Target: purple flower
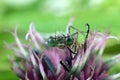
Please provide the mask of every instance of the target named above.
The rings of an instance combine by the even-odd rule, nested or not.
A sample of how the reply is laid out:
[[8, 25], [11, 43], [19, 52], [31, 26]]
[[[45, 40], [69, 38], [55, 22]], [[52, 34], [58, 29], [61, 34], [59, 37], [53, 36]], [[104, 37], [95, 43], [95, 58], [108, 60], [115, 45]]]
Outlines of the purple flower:
[[[95, 32], [91, 31], [88, 38], [86, 40], [86, 51], [84, 51], [84, 47], [79, 48], [78, 53], [73, 60], [70, 58], [69, 54], [71, 54], [69, 49], [65, 48], [67, 47], [61, 49], [58, 47], [49, 47], [47, 44], [45, 39], [35, 30], [34, 25], [33, 23], [30, 24], [30, 28], [26, 36], [26, 40], [27, 40], [29, 44], [21, 43], [17, 35], [17, 28], [16, 28], [14, 33], [12, 33], [16, 41], [16, 43], [9, 45], [6, 46], [11, 49], [15, 52], [15, 55], [12, 57], [11, 58], [12, 69], [15, 73], [20, 79], [21, 80], [115, 80], [119, 78], [120, 77], [120, 73], [111, 75], [108, 74], [109, 69], [116, 63], [120, 61], [120, 55], [115, 56], [109, 59], [104, 61], [101, 57], [107, 41], [110, 38], [117, 39], [117, 38], [113, 36], [109, 36], [109, 33], [107, 33]], [[83, 43], [79, 44], [81, 45], [85, 44]], [[98, 54], [98, 55], [96, 54], [97, 52]]]

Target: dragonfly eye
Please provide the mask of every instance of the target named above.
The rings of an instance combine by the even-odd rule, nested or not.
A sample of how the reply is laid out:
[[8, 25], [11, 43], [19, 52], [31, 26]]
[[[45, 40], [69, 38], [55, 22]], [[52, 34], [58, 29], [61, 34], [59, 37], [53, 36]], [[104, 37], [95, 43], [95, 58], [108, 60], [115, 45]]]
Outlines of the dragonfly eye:
[[56, 41], [53, 37], [49, 37], [51, 38], [48, 38], [47, 42], [48, 46], [53, 47], [57, 46], [56, 45]]
[[66, 36], [66, 44], [70, 46], [71, 45], [73, 44], [74, 40], [72, 36], [68, 36], [67, 38]]

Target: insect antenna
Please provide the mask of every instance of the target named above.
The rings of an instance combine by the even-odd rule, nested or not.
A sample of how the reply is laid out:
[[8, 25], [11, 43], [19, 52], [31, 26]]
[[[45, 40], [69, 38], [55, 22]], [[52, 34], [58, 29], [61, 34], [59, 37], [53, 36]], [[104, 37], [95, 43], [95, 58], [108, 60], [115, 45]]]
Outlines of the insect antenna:
[[86, 40], [89, 34], [90, 30], [90, 25], [88, 23], [86, 24], [88, 28], [87, 33], [85, 39]]
[[84, 49], [84, 53], [85, 52], [87, 47], [87, 43], [86, 43], [90, 30], [90, 25], [88, 23], [86, 24], [88, 28], [87, 33], [85, 37]]
[[66, 57], [66, 59], [65, 60], [61, 60], [60, 63], [64, 68], [65, 70], [69, 72], [72, 66], [72, 62], [70, 57]]

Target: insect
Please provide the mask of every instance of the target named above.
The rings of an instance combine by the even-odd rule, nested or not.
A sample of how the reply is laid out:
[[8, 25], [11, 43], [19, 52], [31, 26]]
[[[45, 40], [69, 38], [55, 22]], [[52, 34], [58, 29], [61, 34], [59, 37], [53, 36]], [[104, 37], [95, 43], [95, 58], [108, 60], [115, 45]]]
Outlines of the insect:
[[[67, 31], [66, 35], [62, 34], [57, 35], [53, 36], [50, 36], [47, 41], [48, 45], [48, 46], [52, 47], [56, 47], [56, 46], [60, 48], [67, 48], [67, 51], [68, 49], [70, 53], [70, 57], [67, 56], [65, 60], [61, 60], [60, 63], [64, 68], [65, 70], [69, 72], [72, 66], [72, 61], [77, 55], [81, 47], [80, 46], [79, 42], [77, 41], [78, 37], [79, 32], [80, 33], [84, 35], [86, 33], [85, 38], [85, 40], [83, 45], [84, 53], [86, 50], [87, 45], [86, 42], [87, 38], [90, 31], [90, 27], [89, 24], [86, 24], [88, 28], [86, 32], [84, 32], [86, 31], [81, 31], [72, 26], [71, 25], [67, 27]], [[71, 34], [71, 29], [72, 29], [76, 30], [77, 31]], [[74, 57], [73, 55], [74, 53]]]
[[[62, 34], [57, 35], [53, 36], [50, 36], [47, 41], [48, 46], [53, 47], [65, 48], [66, 47], [70, 52], [71, 59], [72, 59], [76, 58], [71, 55], [75, 54], [76, 56], [80, 48], [80, 45], [78, 41], [77, 42], [78, 36], [79, 32], [80, 33], [84, 35], [85, 35], [84, 50], [85, 52], [86, 50], [86, 40], [88, 36], [90, 27], [89, 28], [89, 24], [86, 24], [88, 28], [87, 32], [83, 31], [81, 31], [72, 26], [68, 26], [67, 30], [67, 34], [66, 35]], [[72, 29], [76, 30], [77, 31], [71, 34], [71, 29]], [[85, 34], [86, 32], [86, 36]]]

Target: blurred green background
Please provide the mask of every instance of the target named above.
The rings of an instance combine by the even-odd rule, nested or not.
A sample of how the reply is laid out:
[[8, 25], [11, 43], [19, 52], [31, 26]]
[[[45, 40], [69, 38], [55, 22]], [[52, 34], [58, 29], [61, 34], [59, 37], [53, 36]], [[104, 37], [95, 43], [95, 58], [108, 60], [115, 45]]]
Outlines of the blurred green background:
[[[5, 41], [8, 43], [12, 43], [15, 41], [13, 37], [8, 31], [12, 32], [17, 24], [18, 26], [18, 33], [20, 38], [24, 39], [26, 37], [24, 37], [28, 30], [30, 22], [34, 22], [37, 29], [41, 34], [52, 33], [54, 33], [58, 31], [64, 31], [65, 33], [66, 26], [71, 16], [73, 16], [75, 17], [74, 26], [82, 30], [84, 30], [84, 27], [86, 23], [89, 23], [91, 26], [91, 30], [95, 30], [106, 31], [110, 30], [111, 31], [111, 35], [115, 35], [116, 36], [120, 39], [120, 0], [0, 0], [0, 80], [18, 80], [15, 74], [11, 71], [10, 66], [9, 56], [10, 56], [14, 53], [8, 49], [6, 49], [3, 42]], [[120, 53], [120, 41], [110, 40], [109, 40], [105, 49], [103, 57], [105, 58], [109, 58], [116, 54]], [[120, 72], [120, 64], [118, 64], [112, 68], [110, 72], [111, 73], [115, 73]]]

